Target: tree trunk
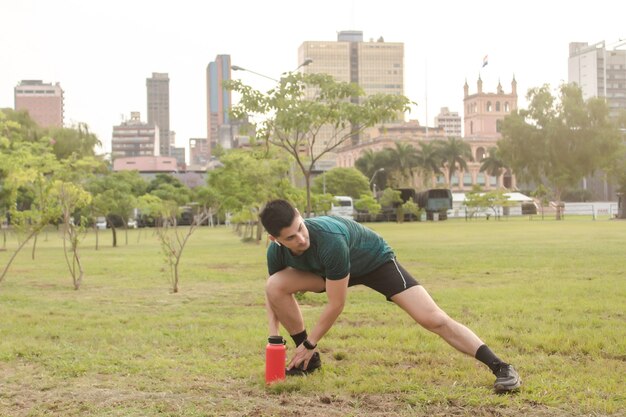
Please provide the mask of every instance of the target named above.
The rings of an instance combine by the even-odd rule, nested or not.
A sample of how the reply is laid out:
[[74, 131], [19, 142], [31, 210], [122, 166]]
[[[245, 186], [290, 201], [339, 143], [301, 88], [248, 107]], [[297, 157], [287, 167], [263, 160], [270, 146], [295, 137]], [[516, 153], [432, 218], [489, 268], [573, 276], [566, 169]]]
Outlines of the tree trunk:
[[18, 247], [9, 260], [4, 269], [0, 275], [0, 283], [3, 280], [10, 266], [14, 260], [17, 255], [30, 239], [38, 233], [37, 231], [33, 231]]
[[556, 206], [556, 220], [562, 220], [562, 208], [564, 208], [564, 206], [561, 200], [561, 193], [560, 189], [556, 188], [555, 190]]
[[311, 201], [310, 179], [311, 174], [309, 169], [309, 171], [304, 172], [305, 176], [306, 194], [307, 201], [306, 216], [307, 218], [311, 217], [312, 208]]
[[35, 254], [38, 237], [38, 232], [36, 235], [35, 233], [33, 244], [31, 256], [32, 261], [33, 260], [35, 260]]

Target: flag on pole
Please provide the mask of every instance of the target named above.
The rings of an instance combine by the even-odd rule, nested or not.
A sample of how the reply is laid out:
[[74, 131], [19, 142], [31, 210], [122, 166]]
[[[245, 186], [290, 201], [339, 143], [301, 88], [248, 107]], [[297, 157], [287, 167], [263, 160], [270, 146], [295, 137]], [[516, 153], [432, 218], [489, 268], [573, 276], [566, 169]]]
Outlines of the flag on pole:
[[484, 68], [488, 63], [488, 55], [485, 55], [483, 59], [483, 62], [482, 67]]

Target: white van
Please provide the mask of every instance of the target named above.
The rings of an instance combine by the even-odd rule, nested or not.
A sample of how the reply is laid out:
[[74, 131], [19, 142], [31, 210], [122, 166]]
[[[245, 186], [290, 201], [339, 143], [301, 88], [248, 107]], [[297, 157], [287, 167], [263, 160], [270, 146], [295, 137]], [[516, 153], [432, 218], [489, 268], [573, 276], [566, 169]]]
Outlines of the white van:
[[353, 201], [352, 197], [348, 196], [335, 196], [333, 200], [329, 214], [330, 215], [342, 217], [352, 219], [354, 218], [354, 210]]
[[97, 217], [95, 225], [96, 228], [101, 230], [106, 229], [107, 223], [107, 221], [105, 217]]

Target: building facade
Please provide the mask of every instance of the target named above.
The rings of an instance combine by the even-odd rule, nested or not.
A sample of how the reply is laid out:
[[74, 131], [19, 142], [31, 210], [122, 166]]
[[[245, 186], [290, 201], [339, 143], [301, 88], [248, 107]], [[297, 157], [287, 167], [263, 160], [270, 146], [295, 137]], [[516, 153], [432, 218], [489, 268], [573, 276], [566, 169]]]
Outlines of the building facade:
[[146, 79], [147, 95], [147, 114], [148, 124], [158, 126], [160, 132], [159, 153], [153, 154], [167, 156], [170, 154], [170, 146], [172, 145], [170, 137], [170, 108], [169, 85], [169, 77], [167, 73], [152, 73], [152, 77]]
[[570, 42], [569, 47], [568, 72], [568, 82], [578, 84], [582, 90], [584, 100], [593, 97], [602, 97], [606, 98], [612, 117], [616, 117], [620, 111], [626, 111], [626, 49], [626, 41], [619, 41], [613, 44], [608, 44], [604, 41], [591, 45], [586, 42]]
[[189, 138], [189, 150], [190, 160], [189, 158], [190, 167], [195, 167], [197, 168], [206, 166], [210, 160], [210, 154], [208, 142], [207, 138]]
[[111, 156], [114, 161], [120, 158], [158, 156], [160, 151], [159, 147], [160, 139], [160, 131], [157, 125], [142, 122], [140, 118], [140, 112], [131, 112], [130, 119], [124, 121], [119, 125], [113, 127]]
[[[452, 175], [444, 169], [443, 175], [433, 175], [429, 178], [421, 178], [418, 172], [414, 174], [412, 186], [417, 189], [436, 187], [448, 187], [456, 192], [467, 192], [477, 185], [486, 190], [501, 188], [516, 189], [515, 177], [507, 170], [496, 176], [480, 171], [482, 161], [488, 154], [490, 148], [495, 147], [500, 137], [500, 124], [506, 115], [517, 108], [517, 82], [513, 79], [510, 93], [505, 93], [500, 83], [495, 93], [482, 92], [482, 79], [478, 79], [476, 93], [470, 95], [467, 81], [464, 86], [465, 136], [461, 139], [469, 144], [473, 160], [467, 161], [467, 170], [458, 170]], [[362, 142], [343, 147], [336, 152], [337, 165], [341, 167], [353, 167], [358, 159], [368, 150], [375, 152], [394, 147], [397, 142], [410, 144], [418, 150], [422, 143], [430, 143], [434, 141], [446, 141], [450, 137], [443, 127], [427, 128], [414, 121], [392, 124], [387, 124], [382, 128], [373, 128], [365, 130]]]
[[[363, 31], [340, 31], [336, 41], [304, 41], [298, 49], [298, 59], [301, 64], [307, 60], [313, 60], [310, 64], [301, 68], [303, 73], [322, 73], [330, 75], [337, 81], [356, 83], [363, 89], [366, 96], [378, 93], [395, 94], [404, 95], [404, 44], [397, 42], [387, 42], [381, 37], [376, 40], [363, 41]], [[319, 133], [313, 152], [319, 154], [333, 139], [333, 133], [331, 129], [324, 129]], [[356, 133], [352, 138], [352, 144], [357, 144], [361, 138]], [[330, 160], [336, 159], [334, 153], [329, 153], [325, 159]], [[404, 114], [398, 114], [397, 123], [404, 120]], [[359, 102], [360, 98], [354, 97], [353, 102]]]
[[232, 102], [231, 91], [223, 88], [223, 82], [231, 79], [231, 62], [230, 55], [217, 55], [214, 61], [209, 63], [206, 70], [207, 117], [208, 161], [211, 155], [211, 149], [221, 142], [229, 142], [227, 146], [228, 148], [232, 147], [231, 142], [219, 137], [223, 136], [225, 131], [229, 131], [231, 128], [223, 128], [230, 125], [230, 117], [229, 112], [232, 106]]
[[31, 118], [41, 127], [63, 127], [64, 119], [64, 92], [59, 83], [45, 83], [41, 80], [22, 80], [14, 89], [14, 110], [19, 111], [24, 110], [28, 112]]
[[440, 112], [435, 118], [435, 127], [442, 128], [447, 136], [451, 137], [455, 137], [459, 138], [462, 137], [462, 120], [458, 112], [452, 112], [446, 107], [442, 107]]
[[478, 185], [486, 189], [495, 188], [515, 189], [517, 185], [514, 177], [509, 170], [505, 170], [497, 177], [490, 177], [485, 173], [480, 171], [483, 159], [489, 155], [489, 150], [497, 146], [497, 142], [501, 137], [501, 124], [505, 117], [517, 108], [517, 82], [514, 76], [511, 82], [511, 91], [506, 93], [499, 81], [495, 92], [483, 92], [483, 82], [479, 75], [476, 86], [477, 90], [475, 94], [470, 94], [467, 80], [464, 86], [464, 141], [470, 145], [473, 161], [467, 161], [468, 170], [459, 172], [452, 177], [448, 179], [451, 188], [460, 191], [471, 189], [474, 185]]

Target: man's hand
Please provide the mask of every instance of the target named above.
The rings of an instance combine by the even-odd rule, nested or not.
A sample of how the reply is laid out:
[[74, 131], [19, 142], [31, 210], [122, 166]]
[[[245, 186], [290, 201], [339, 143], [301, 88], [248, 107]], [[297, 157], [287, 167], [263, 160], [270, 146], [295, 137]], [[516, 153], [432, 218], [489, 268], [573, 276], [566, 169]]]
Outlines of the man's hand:
[[297, 368], [303, 363], [302, 369], [305, 370], [308, 368], [309, 361], [310, 361], [316, 349], [309, 350], [301, 343], [297, 348], [295, 354], [287, 367], [288, 371], [293, 368]]

